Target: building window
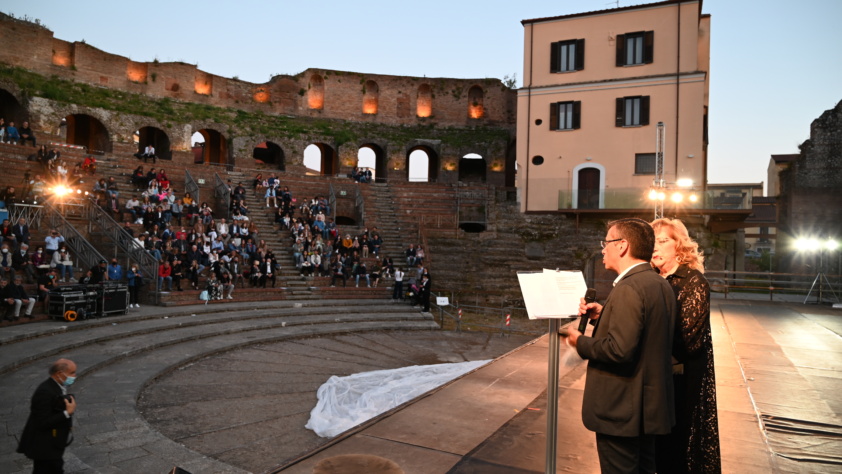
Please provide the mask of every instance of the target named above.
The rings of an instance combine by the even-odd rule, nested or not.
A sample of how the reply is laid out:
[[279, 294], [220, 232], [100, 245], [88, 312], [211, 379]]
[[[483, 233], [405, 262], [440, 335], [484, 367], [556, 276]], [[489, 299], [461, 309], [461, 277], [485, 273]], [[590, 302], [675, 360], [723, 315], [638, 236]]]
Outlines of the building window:
[[584, 69], [584, 39], [573, 40], [557, 42], [551, 44], [551, 73], [578, 71]]
[[616, 40], [616, 63], [617, 67], [648, 64], [653, 62], [654, 31], [646, 31], [640, 32], [617, 35]]
[[572, 130], [580, 128], [581, 101], [570, 101], [568, 102], [559, 102], [550, 104], [550, 130]]
[[636, 96], [634, 97], [625, 97], [616, 99], [616, 127], [627, 127], [649, 125], [649, 113], [650, 105], [649, 96]]
[[635, 155], [635, 174], [640, 175], [654, 175], [656, 172], [656, 153], [640, 153]]

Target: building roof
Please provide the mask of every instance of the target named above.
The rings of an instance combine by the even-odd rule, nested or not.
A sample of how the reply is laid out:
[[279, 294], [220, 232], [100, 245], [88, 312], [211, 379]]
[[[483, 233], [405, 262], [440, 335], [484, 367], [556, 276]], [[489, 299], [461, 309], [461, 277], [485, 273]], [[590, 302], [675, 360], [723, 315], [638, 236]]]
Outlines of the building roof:
[[800, 154], [774, 154], [770, 156], [772, 160], [777, 163], [786, 163], [790, 162], [795, 161], [800, 157]]
[[636, 5], [600, 10], [550, 17], [521, 20], [522, 25], [556, 20], [590, 16], [595, 15], [640, 9], [683, 3], [687, 3], [698, 2], [700, 13], [702, 6], [702, 0], [667, 0], [665, 1]]

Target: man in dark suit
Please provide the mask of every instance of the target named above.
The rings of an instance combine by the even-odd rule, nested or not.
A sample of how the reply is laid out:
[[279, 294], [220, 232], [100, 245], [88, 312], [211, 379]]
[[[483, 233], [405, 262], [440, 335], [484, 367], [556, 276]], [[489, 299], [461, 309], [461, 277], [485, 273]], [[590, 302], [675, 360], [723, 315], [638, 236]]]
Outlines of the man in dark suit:
[[640, 219], [622, 219], [610, 223], [605, 240], [601, 242], [605, 268], [620, 273], [603, 307], [596, 303], [581, 303], [579, 312], [596, 320], [592, 337], [584, 336], [575, 329], [569, 329], [568, 343], [575, 348], [580, 356], [589, 360], [583, 400], [582, 415], [584, 425], [596, 434], [597, 447], [602, 473], [655, 472], [655, 435], [670, 433], [675, 421], [672, 378], [671, 353], [676, 311], [676, 300], [669, 284], [653, 270], [649, 263], [654, 247], [654, 232], [648, 223]]
[[34, 461], [33, 473], [63, 473], [63, 453], [69, 442], [72, 425], [72, 417], [77, 405], [74, 397], [67, 395], [67, 388], [76, 380], [76, 364], [69, 359], [59, 359], [49, 369], [50, 377], [39, 385], [32, 396], [30, 414], [26, 423], [17, 451], [25, 455]]
[[18, 246], [22, 243], [29, 244], [30, 234], [28, 226], [25, 219], [21, 217], [18, 222], [18, 223], [13, 226], [12, 232], [15, 237]]

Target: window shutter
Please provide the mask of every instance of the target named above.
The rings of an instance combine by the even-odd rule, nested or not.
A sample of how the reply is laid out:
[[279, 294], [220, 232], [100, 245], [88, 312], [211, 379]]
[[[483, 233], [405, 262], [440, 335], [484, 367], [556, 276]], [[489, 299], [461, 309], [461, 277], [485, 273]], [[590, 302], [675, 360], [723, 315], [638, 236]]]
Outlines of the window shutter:
[[625, 65], [625, 47], [624, 49], [625, 41], [625, 35], [619, 34], [621, 35], [616, 35], [616, 66], [620, 67]]
[[653, 62], [654, 38], [654, 31], [648, 31], [644, 33], [644, 50], [643, 57], [644, 63], [648, 64]]
[[616, 127], [624, 127], [624, 110], [625, 98], [616, 98], [616, 119], [615, 123]]
[[577, 39], [575, 46], [575, 70], [583, 70], [585, 61], [585, 39]]
[[550, 55], [551, 53], [550, 64], [550, 72], [553, 73], [560, 72], [560, 42], [551, 43], [551, 48]]
[[573, 101], [573, 112], [572, 125], [572, 129], [580, 129], [581, 101]]
[[640, 102], [640, 125], [648, 125], [649, 123], [650, 100], [650, 96], [642, 96]]
[[550, 103], [550, 130], [559, 130], [559, 107], [558, 103]]

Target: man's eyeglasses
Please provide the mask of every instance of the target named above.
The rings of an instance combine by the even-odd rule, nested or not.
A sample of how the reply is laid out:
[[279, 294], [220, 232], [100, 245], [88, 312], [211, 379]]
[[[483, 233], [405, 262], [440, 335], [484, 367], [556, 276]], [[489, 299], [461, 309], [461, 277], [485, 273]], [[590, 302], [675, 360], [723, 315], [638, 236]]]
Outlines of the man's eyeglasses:
[[603, 249], [606, 247], [606, 244], [610, 243], [625, 240], [622, 238], [617, 238], [619, 239], [607, 240], [608, 241], [604, 240], [600, 241], [600, 244]]

